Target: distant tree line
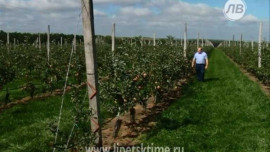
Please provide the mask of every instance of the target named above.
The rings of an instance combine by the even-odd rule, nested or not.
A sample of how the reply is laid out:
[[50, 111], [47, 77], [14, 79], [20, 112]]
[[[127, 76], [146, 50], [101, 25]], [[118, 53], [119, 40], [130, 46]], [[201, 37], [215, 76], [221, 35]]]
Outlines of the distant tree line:
[[[32, 44], [36, 42], [39, 35], [40, 34], [41, 41], [42, 43], [46, 43], [47, 41], [47, 33], [24, 33], [14, 32], [10, 32], [9, 35], [9, 40], [11, 45], [14, 41], [14, 37], [16, 41], [16, 43]], [[54, 33], [50, 33], [50, 41], [53, 43], [58, 44], [61, 40], [61, 38], [62, 36], [63, 44], [66, 43], [71, 44], [74, 38], [74, 35], [72, 34]], [[0, 30], [0, 44], [6, 44], [7, 42], [7, 32]], [[96, 38], [103, 41], [104, 43], [111, 44], [111, 36], [106, 36], [96, 35]], [[83, 36], [81, 35], [76, 35], [76, 39], [78, 44], [81, 40], [83, 43]], [[119, 38], [115, 39], [119, 42], [121, 41], [121, 38]]]
[[[46, 43], [47, 41], [47, 33], [25, 33], [11, 32], [10, 34], [9, 32], [9, 37], [10, 43], [13, 43], [15, 37], [16, 43], [23, 43], [30, 44], [35, 43], [40, 34], [41, 41], [42, 43]], [[72, 34], [54, 33], [51, 33], [50, 36], [51, 42], [57, 43], [61, 41], [61, 36], [63, 40], [63, 43], [70, 43], [73, 41], [74, 37], [74, 35]], [[1, 30], [0, 33], [0, 43], [2, 44], [6, 44], [7, 42], [7, 32], [5, 32]], [[79, 40], [81, 39], [83, 42], [83, 37], [82, 35], [78, 35], [77, 34], [76, 39]]]
[[[43, 44], [47, 42], [47, 33], [24, 33], [14, 32], [10, 32], [9, 34], [9, 38], [10, 44], [14, 44], [14, 37], [16, 41], [16, 44], [22, 44], [20, 43], [28, 44], [32, 44], [36, 42], [40, 34], [41, 43]], [[53, 43], [57, 44], [61, 41], [61, 37], [62, 37], [63, 43], [71, 44], [74, 38], [74, 35], [72, 34], [54, 33], [50, 33], [50, 39], [51, 43]], [[153, 41], [153, 38], [148, 37], [137, 36], [139, 37], [117, 37], [116, 39], [116, 43], [120, 44], [123, 40], [127, 40], [130, 43], [138, 42], [141, 40]], [[96, 38], [97, 42], [102, 42], [107, 44], [111, 44], [111, 36], [106, 36], [96, 35]], [[180, 39], [176, 39], [172, 36], [168, 35], [167, 38], [157, 38], [157, 41], [159, 41], [163, 43], [175, 41], [180, 41]], [[0, 46], [2, 43], [2, 45], [7, 43], [7, 32], [0, 30]], [[78, 43], [83, 42], [83, 36], [81, 35], [76, 35], [77, 44]], [[221, 43], [218, 40], [217, 44]]]

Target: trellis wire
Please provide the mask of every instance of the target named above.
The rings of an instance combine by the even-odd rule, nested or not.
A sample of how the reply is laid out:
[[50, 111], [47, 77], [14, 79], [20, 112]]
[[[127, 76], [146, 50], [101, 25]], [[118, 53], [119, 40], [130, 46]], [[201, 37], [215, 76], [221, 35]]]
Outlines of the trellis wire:
[[[73, 48], [72, 46], [69, 62], [68, 67], [68, 69], [66, 74], [66, 78], [63, 92], [61, 104], [60, 109], [58, 120], [56, 133], [55, 135], [55, 139], [54, 144], [56, 143], [58, 135], [60, 123], [61, 121], [62, 111], [63, 107], [64, 99], [65, 96], [67, 83], [69, 75], [70, 68], [71, 62], [72, 57], [74, 49]], [[55, 152], [56, 148], [54, 146], [53, 152]]]
[[[69, 137], [66, 144], [65, 150], [67, 150], [69, 143], [73, 133], [74, 129], [76, 125], [76, 123], [74, 120], [73, 126], [69, 135]], [[87, 100], [85, 100], [87, 96], [87, 88], [86, 91], [83, 101], [83, 103]]]
[[[66, 78], [65, 82], [64, 89], [63, 93], [62, 98], [60, 109], [58, 120], [56, 133], [55, 135], [55, 139], [54, 144], [56, 143], [58, 135], [60, 123], [61, 122], [62, 112], [64, 100], [65, 95], [66, 91], [67, 83], [69, 75], [70, 68], [72, 57], [74, 50], [74, 46], [72, 46], [71, 52], [69, 60], [68, 69], [66, 74]], [[71, 130], [71, 132], [68, 139], [66, 147], [67, 148], [71, 137], [75, 126], [76, 124], [75, 122]], [[81, 10], [78, 16], [78, 21], [76, 27], [76, 32], [78, 32], [78, 27], [79, 23], [82, 12], [82, 10]], [[55, 152], [56, 148], [54, 146], [53, 151], [54, 152]]]

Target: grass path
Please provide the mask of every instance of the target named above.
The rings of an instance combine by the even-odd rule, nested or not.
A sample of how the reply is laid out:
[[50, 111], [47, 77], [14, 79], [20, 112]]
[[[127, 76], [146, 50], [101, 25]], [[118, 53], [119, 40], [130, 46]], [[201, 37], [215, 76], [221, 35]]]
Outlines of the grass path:
[[224, 53], [216, 49], [212, 53], [210, 59], [210, 66], [206, 74], [206, 82], [198, 82], [194, 79], [189, 85], [184, 88], [183, 95], [180, 99], [171, 106], [158, 118], [158, 122], [156, 128], [151, 132], [143, 136], [144, 142], [150, 144], [154, 143], [155, 146], [168, 146], [172, 147], [177, 146], [185, 148], [185, 152], [194, 151], [216, 151], [220, 152], [225, 151], [238, 151], [242, 152], [257, 151], [270, 151], [270, 98], [263, 93], [258, 85], [250, 80], [226, 57]]
[[[26, 104], [19, 104], [9, 109], [0, 112], [0, 152], [51, 152], [54, 139], [54, 134], [50, 130], [50, 124], [52, 123], [56, 124], [58, 118], [61, 101], [61, 96], [52, 96], [47, 98], [41, 99], [35, 99], [30, 102]], [[71, 103], [71, 92], [66, 94], [65, 101], [63, 108], [61, 123], [60, 128], [62, 132], [69, 133], [71, 128], [73, 124], [74, 108], [74, 103]], [[108, 113], [106, 112], [104, 108], [101, 108], [104, 117], [109, 117]], [[86, 89], [82, 89], [82, 97], [84, 97]], [[85, 106], [88, 107], [87, 101]], [[64, 138], [63, 140], [65, 141], [68, 139]]]

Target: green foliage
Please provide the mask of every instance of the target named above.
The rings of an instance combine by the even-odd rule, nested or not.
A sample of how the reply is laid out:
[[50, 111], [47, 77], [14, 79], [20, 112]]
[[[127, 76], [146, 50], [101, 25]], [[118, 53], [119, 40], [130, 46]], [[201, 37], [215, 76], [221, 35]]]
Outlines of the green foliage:
[[[194, 45], [189, 44], [187, 53], [187, 58], [183, 58], [183, 48], [172, 41], [168, 41], [165, 39], [157, 41], [157, 46], [152, 46], [142, 40], [142, 37], [117, 39], [116, 49], [114, 53], [111, 51], [111, 47], [109, 43], [109, 38], [98, 37], [97, 52], [97, 59], [99, 82], [98, 90], [100, 94], [101, 109], [106, 116], [102, 115], [103, 119], [107, 116], [115, 116], [118, 112], [123, 113], [127, 111], [137, 103], [147, 106], [147, 101], [150, 96], [158, 96], [158, 102], [162, 102], [163, 95], [175, 87], [178, 81], [189, 77], [192, 73], [191, 64], [191, 60], [196, 49]], [[1, 52], [0, 56], [1, 62], [0, 68], [5, 72], [1, 73], [1, 84], [4, 84], [3, 88], [13, 87], [10, 91], [11, 99], [18, 99], [30, 95], [32, 96], [42, 92], [52, 92], [57, 89], [62, 89], [64, 85], [71, 49], [71, 45], [64, 45], [62, 48], [54, 42], [51, 46], [50, 61], [48, 62], [46, 49], [44, 44], [40, 50], [34, 45], [30, 45], [31, 38], [23, 38], [27, 41], [22, 44], [18, 44], [14, 47], [6, 47], [6, 45], [0, 45]], [[83, 102], [82, 94], [80, 89], [76, 90], [77, 85], [86, 81], [84, 48], [83, 45], [77, 45], [77, 49], [72, 56], [69, 75], [68, 86], [75, 89], [72, 95], [72, 102], [68, 102], [68, 107], [74, 108], [65, 113], [70, 117], [65, 116], [62, 120], [60, 128], [59, 137], [56, 144], [51, 146], [62, 150], [66, 145], [66, 140], [70, 137], [69, 149], [75, 148], [78, 149], [90, 143], [93, 139], [89, 126], [90, 110], [86, 108], [88, 103]], [[52, 137], [55, 133], [56, 122], [57, 118], [55, 117], [54, 121], [48, 120], [46, 123], [50, 122], [50, 129], [53, 133], [48, 137]], [[54, 105], [57, 110], [54, 110], [52, 115], [57, 116], [60, 100], [59, 98]], [[74, 133], [69, 136], [73, 124], [75, 124]], [[54, 140], [46, 138], [40, 140], [52, 141]], [[27, 113], [26, 117], [30, 117], [31, 113]], [[212, 49], [205, 47], [206, 51]], [[0, 97], [4, 97], [1, 92]], [[42, 110], [45, 114], [50, 115]]]
[[[14, 37], [16, 41], [16, 45], [18, 43], [30, 44], [34, 44], [36, 41], [39, 35], [40, 34], [34, 33], [23, 33], [11, 32], [13, 33], [9, 33], [10, 40], [10, 44], [13, 44]], [[50, 36], [51, 39], [54, 44], [56, 44], [59, 42], [60, 42], [62, 36], [63, 42], [64, 44], [65, 42], [71, 44], [74, 38], [74, 34], [73, 36], [72, 34], [68, 35], [60, 33], [51, 33]], [[7, 33], [3, 31], [0, 31], [0, 40], [2, 40], [0, 44], [6, 44], [7, 42]], [[41, 41], [42, 43], [46, 43], [47, 41], [47, 33], [40, 33]], [[75, 37], [79, 40], [80, 38], [82, 41], [83, 37], [79, 35]]]
[[270, 112], [269, 107], [270, 99], [263, 93], [258, 85], [247, 78], [226, 56], [222, 51], [215, 49], [211, 54], [209, 68], [206, 72], [205, 78], [206, 82], [199, 82], [194, 79], [186, 86], [183, 89], [181, 99], [176, 100], [172, 105], [156, 118], [157, 124], [153, 129], [142, 138], [144, 145], [149, 145], [169, 147], [184, 147], [184, 151], [192, 152], [203, 151], [211, 152], [236, 151], [269, 151], [269, 141], [270, 137], [269, 130], [270, 125], [268, 121]]
[[260, 80], [265, 84], [268, 85], [270, 85], [270, 48], [262, 47], [262, 56], [261, 54], [262, 62], [262, 67], [260, 68], [258, 68], [258, 47], [257, 43], [254, 47], [254, 49], [253, 51], [250, 45], [250, 44], [245, 43], [247, 44], [243, 46], [241, 54], [240, 53], [240, 47], [238, 46], [226, 47], [224, 48], [223, 46], [222, 50], [236, 62], [246, 69], [247, 69], [247, 71], [252, 73]]
[[[73, 121], [64, 122], [61, 123], [58, 133], [58, 139], [56, 143], [55, 143], [53, 147], [61, 151], [65, 149], [70, 150], [68, 149], [75, 150], [81, 150], [85, 147], [89, 147], [91, 143], [93, 143], [95, 137], [91, 130], [92, 129], [88, 126], [91, 124], [91, 112], [88, 105], [88, 101], [86, 97], [87, 94], [86, 94], [85, 90], [80, 90], [76, 88], [75, 87], [72, 91], [71, 96], [71, 103], [70, 103], [73, 107], [71, 115], [72, 115]], [[57, 134], [56, 133], [57, 123], [54, 121], [50, 123], [50, 131], [51, 129], [53, 135]]]

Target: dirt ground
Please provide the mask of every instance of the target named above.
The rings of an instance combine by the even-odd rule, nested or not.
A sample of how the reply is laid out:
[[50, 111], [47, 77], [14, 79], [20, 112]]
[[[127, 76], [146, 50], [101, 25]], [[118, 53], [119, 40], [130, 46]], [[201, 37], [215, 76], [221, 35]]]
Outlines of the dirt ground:
[[[138, 139], [139, 136], [144, 133], [148, 131], [156, 125], [156, 123], [153, 118], [159, 114], [170, 105], [171, 102], [165, 102], [154, 105], [153, 98], [149, 98], [149, 103], [147, 107], [147, 111], [145, 113], [143, 107], [140, 105], [136, 105], [135, 110], [136, 108], [136, 123], [134, 124], [130, 124], [130, 117], [129, 113], [128, 113], [124, 115], [119, 118], [123, 121], [120, 129], [117, 138], [113, 138], [113, 134], [114, 126], [116, 122], [117, 118], [112, 119], [109, 123], [105, 125], [102, 131], [103, 135], [103, 146], [110, 147], [112, 147], [115, 143], [119, 146], [131, 146], [141, 143]], [[251, 80], [255, 82], [259, 85], [261, 89], [266, 95], [270, 96], [270, 87], [265, 85], [260, 81], [252, 74], [248, 72], [242, 67], [236, 63], [230, 58], [229, 58], [236, 66], [240, 68], [241, 72], [245, 75]]]
[[[176, 99], [180, 97], [181, 93], [181, 86], [185, 85], [187, 82], [187, 80], [180, 80], [179, 84], [177, 89], [173, 89], [169, 94], [165, 94], [168, 98], [164, 99], [164, 101], [155, 104], [154, 102], [154, 98], [152, 97], [148, 99], [148, 103], [146, 112], [142, 105], [137, 104], [134, 108], [136, 109], [136, 115], [135, 117], [136, 123], [132, 124], [130, 121], [130, 114], [126, 113], [118, 118], [108, 119], [108, 123], [106, 123], [102, 130], [103, 146], [106, 147], [113, 147], [115, 143], [116, 144], [123, 147], [136, 145], [140, 143], [139, 139], [142, 134], [151, 130], [155, 126], [157, 122], [155, 121], [158, 115], [162, 113], [165, 109], [167, 109], [172, 102]], [[114, 129], [117, 119], [119, 119], [123, 122], [119, 130], [118, 135], [115, 139], [113, 136]]]
[[[152, 97], [148, 99], [148, 103], [146, 111], [142, 105], [138, 104], [134, 107], [136, 111], [135, 119], [135, 123], [130, 123], [130, 114], [126, 113], [122, 115], [118, 118], [117, 117], [106, 120], [106, 123], [102, 130], [103, 140], [103, 147], [113, 147], [114, 144], [117, 144], [119, 146], [131, 146], [141, 143], [138, 139], [139, 136], [153, 128], [156, 124], [155, 119], [160, 114], [177, 98], [180, 96], [181, 90], [182, 85], [187, 83], [187, 80], [180, 80], [178, 88], [171, 89], [171, 92], [164, 95], [168, 97], [163, 101], [159, 103], [154, 103], [154, 98]], [[6, 109], [12, 108], [14, 106], [20, 104], [26, 104], [34, 99], [39, 99], [46, 98], [52, 96], [61, 95], [63, 91], [59, 89], [51, 93], [45, 93], [37, 95], [32, 99], [30, 96], [10, 103], [6, 105], [0, 107], [0, 112]], [[114, 129], [117, 119], [122, 120], [121, 126], [118, 132], [118, 135], [115, 139], [113, 136]], [[67, 91], [71, 90], [71, 87], [67, 87]], [[86, 84], [83, 84], [77, 87], [82, 87]]]
[[[103, 139], [103, 146], [106, 147], [113, 147], [114, 144], [117, 144], [119, 146], [131, 146], [135, 145], [140, 143], [139, 142], [137, 138], [143, 133], [144, 133], [148, 131], [156, 125], [156, 122], [154, 121], [154, 117], [161, 113], [165, 109], [170, 105], [171, 101], [159, 103], [155, 105], [153, 101], [154, 101], [152, 97], [151, 99], [150, 97], [146, 112], [143, 107], [143, 106], [139, 105], [139, 104], [134, 107], [136, 111], [135, 121], [137, 122], [133, 124], [131, 123], [130, 122], [130, 115], [131, 114], [127, 113], [123, 115], [118, 118], [114, 118], [108, 123], [104, 126], [102, 131]], [[113, 133], [115, 125], [117, 119], [120, 119], [122, 122], [121, 126], [119, 130], [118, 135], [115, 139], [113, 136]]]

